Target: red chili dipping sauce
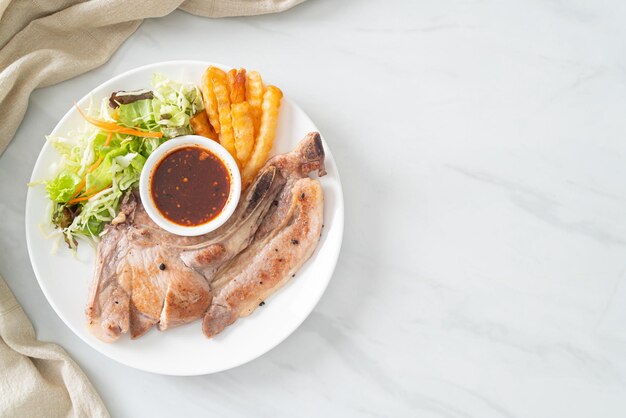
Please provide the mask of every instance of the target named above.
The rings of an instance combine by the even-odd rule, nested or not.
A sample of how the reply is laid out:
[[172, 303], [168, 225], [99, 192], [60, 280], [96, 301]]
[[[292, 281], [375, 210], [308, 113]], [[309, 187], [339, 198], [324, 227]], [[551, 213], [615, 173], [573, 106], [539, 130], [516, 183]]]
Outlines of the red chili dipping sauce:
[[206, 149], [196, 146], [189, 146], [176, 149], [164, 157], [157, 165], [152, 174], [150, 186], [152, 198], [159, 212], [170, 221], [183, 226], [197, 226], [208, 222], [218, 216], [225, 206], [229, 196], [231, 179], [228, 169], [218, 157]]

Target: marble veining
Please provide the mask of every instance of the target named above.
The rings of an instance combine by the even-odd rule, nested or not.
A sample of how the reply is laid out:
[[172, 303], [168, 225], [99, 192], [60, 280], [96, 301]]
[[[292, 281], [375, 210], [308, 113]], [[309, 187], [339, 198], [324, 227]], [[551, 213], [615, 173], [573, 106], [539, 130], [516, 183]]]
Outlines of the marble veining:
[[[178, 12], [162, 19], [148, 19], [105, 65], [80, 77], [34, 92], [22, 126], [0, 161], [0, 270], [33, 322], [40, 338], [62, 344], [85, 370], [115, 417], [160, 416], [219, 416], [446, 417], [621, 418], [626, 416], [626, 47], [626, 3], [608, 0], [595, 2], [462, 0], [438, 1], [311, 0], [283, 14], [231, 19], [205, 19]], [[346, 201], [346, 225], [343, 249], [333, 280], [317, 308], [298, 330], [275, 349], [249, 364], [216, 375], [182, 378], [151, 375], [115, 363], [83, 344], [56, 316], [39, 289], [28, 260], [24, 232], [25, 186], [45, 136], [75, 100], [112, 76], [146, 63], [176, 59], [200, 59], [259, 69], [311, 116], [332, 148], [341, 173]]]

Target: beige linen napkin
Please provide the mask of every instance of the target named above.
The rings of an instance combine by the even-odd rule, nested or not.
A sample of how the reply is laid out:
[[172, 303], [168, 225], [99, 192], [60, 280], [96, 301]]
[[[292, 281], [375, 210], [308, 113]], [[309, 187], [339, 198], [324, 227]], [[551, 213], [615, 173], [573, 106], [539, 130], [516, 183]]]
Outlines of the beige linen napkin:
[[64, 350], [55, 344], [37, 341], [32, 324], [0, 276], [0, 417], [105, 417], [109, 416], [100, 398], [84, 374]]
[[143, 19], [163, 16], [178, 8], [191, 13], [208, 17], [255, 15], [283, 11], [305, 0], [186, 0], [95, 0], [84, 2], [80, 0], [0, 0], [0, 114], [2, 118], [2, 128], [0, 132], [0, 155], [8, 145], [25, 113], [30, 93], [36, 88], [51, 85], [70, 78], [102, 65], [112, 54], [137, 28]]
[[[163, 16], [178, 8], [191, 13], [208, 17], [241, 16], [278, 12], [289, 8], [305, 0], [170, 0], [94, 0], [85, 2], [80, 0], [0, 0], [0, 156], [6, 148], [25, 114], [30, 94], [35, 88], [52, 85], [90, 70], [106, 62], [117, 48], [137, 29], [143, 19]], [[32, 326], [2, 277], [0, 277], [0, 417], [109, 417], [101, 400], [81, 370], [58, 345], [38, 341]]]

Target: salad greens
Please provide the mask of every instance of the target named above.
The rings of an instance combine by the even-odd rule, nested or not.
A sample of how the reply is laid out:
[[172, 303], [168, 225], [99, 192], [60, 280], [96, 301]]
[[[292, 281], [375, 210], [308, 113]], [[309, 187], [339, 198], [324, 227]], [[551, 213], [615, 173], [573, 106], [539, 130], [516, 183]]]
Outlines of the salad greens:
[[183, 84], [172, 81], [159, 74], [154, 74], [152, 82], [154, 99], [139, 100], [129, 104], [119, 106], [118, 121], [120, 125], [129, 127], [138, 128], [153, 132], [162, 132], [164, 136], [170, 138], [193, 133], [190, 124], [190, 117], [203, 109], [202, 98], [200, 91], [196, 86], [189, 84]]
[[[90, 106], [85, 117], [90, 122], [80, 129], [63, 136], [50, 135], [46, 138], [62, 156], [53, 179], [44, 182], [51, 203], [50, 222], [62, 231], [65, 240], [71, 248], [76, 248], [76, 238], [81, 236], [98, 240], [106, 223], [116, 218], [123, 195], [138, 184], [141, 171], [148, 156], [167, 139], [193, 133], [189, 119], [203, 108], [201, 94], [197, 86], [171, 80], [160, 74], [154, 74], [152, 82], [153, 98], [139, 100], [126, 104], [119, 104], [116, 109], [110, 107], [109, 98], [104, 98], [98, 107]], [[159, 137], [141, 136], [142, 132], [157, 132]]]

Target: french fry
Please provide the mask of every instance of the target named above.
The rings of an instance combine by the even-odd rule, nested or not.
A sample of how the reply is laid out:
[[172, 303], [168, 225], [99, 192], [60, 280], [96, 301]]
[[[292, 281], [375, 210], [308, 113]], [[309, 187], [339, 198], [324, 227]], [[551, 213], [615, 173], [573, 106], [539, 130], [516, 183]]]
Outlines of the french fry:
[[228, 77], [230, 92], [230, 99], [233, 104], [242, 102], [246, 100], [246, 70], [242, 68], [237, 70], [233, 69], [228, 72]]
[[260, 74], [255, 71], [248, 71], [246, 75], [246, 101], [251, 105], [254, 119], [254, 125], [255, 135], [258, 135], [261, 120], [262, 106], [264, 91], [264, 85]]
[[212, 84], [214, 94], [216, 99], [219, 118], [219, 123], [220, 127], [219, 138], [221, 144], [236, 160], [236, 151], [234, 143], [234, 137], [231, 116], [230, 102], [228, 86], [228, 78], [226, 73], [222, 70], [216, 67], [211, 66], [208, 70], [209, 74], [209, 78]]
[[227, 77], [229, 92], [229, 99], [230, 97], [230, 93], [232, 89], [233, 83], [234, 85], [234, 80], [236, 73], [237, 70], [233, 68], [234, 69], [231, 69], [226, 73]]
[[243, 169], [242, 176], [242, 181], [244, 188], [248, 186], [254, 178], [257, 173], [267, 160], [273, 144], [278, 120], [278, 112], [283, 94], [281, 90], [274, 86], [267, 86], [263, 96], [261, 122], [255, 145], [249, 160]]
[[213, 86], [211, 80], [209, 76], [210, 72], [208, 67], [202, 77], [202, 81], [201, 88], [205, 110], [205, 111], [212, 126], [214, 131], [218, 134], [220, 131], [219, 115], [218, 113], [217, 102], [213, 90]]
[[190, 123], [193, 129], [195, 134], [209, 138], [216, 141], [218, 140], [218, 135], [214, 130], [210, 123], [206, 112], [202, 111], [190, 118]]
[[234, 78], [236, 74], [237, 71], [234, 67], [227, 72], [227, 76], [229, 87], [232, 86]]
[[[235, 142], [236, 156], [242, 167], [246, 164], [254, 146], [254, 130], [252, 110], [248, 102], [242, 101], [243, 102], [231, 104], [231, 113]], [[231, 98], [232, 96], [232, 89], [231, 91]]]

